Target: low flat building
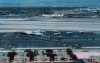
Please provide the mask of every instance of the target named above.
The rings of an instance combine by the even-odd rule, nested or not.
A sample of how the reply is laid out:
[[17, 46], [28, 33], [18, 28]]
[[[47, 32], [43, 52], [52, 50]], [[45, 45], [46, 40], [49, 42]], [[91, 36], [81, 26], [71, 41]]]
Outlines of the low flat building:
[[100, 63], [100, 56], [90, 56], [89, 60], [87, 61], [90, 63]]

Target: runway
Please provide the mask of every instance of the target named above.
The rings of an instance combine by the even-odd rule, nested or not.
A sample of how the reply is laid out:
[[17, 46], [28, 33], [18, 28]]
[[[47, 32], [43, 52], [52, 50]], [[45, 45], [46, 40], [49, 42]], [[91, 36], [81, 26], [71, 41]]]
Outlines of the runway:
[[42, 30], [64, 30], [79, 31], [100, 31], [100, 20], [94, 21], [90, 20], [92, 19], [85, 21], [87, 20], [81, 20], [77, 21], [79, 20], [75, 21], [77, 20], [69, 21], [65, 21], [67, 20], [63, 21], [61, 20], [60, 22], [60, 19], [56, 20], [51, 19], [53, 20], [49, 19], [48, 21], [44, 20], [43, 22], [43, 20], [41, 21], [37, 20], [39, 21], [30, 21], [26, 20], [28, 21], [18, 20], [17, 21], [15, 20], [16, 21], [9, 19], [11, 20], [0, 20], [0, 32], [13, 32], [18, 31], [31, 30], [29, 31], [35, 30], [39, 30], [37, 29]]

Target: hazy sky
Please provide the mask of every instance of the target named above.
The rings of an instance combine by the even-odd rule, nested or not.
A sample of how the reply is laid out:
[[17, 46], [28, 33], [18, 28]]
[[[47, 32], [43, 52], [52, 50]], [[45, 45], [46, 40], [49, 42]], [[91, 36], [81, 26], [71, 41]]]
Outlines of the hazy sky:
[[100, 8], [100, 0], [0, 0], [0, 6], [99, 6]]

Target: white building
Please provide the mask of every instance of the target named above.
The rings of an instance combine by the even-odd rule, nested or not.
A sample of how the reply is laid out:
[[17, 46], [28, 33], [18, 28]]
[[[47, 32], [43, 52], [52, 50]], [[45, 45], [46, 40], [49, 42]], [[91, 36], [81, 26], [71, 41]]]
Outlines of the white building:
[[14, 62], [13, 63], [25, 62], [30, 62], [30, 61], [29, 57], [25, 57], [15, 56], [14, 58]]
[[100, 56], [90, 56], [88, 61], [91, 63], [100, 63]]
[[38, 61], [36, 62], [41, 61], [48, 61], [49, 63], [50, 59], [49, 57], [34, 57], [34, 61]]
[[96, 7], [93, 7], [89, 8], [80, 8], [80, 10], [85, 10], [93, 12], [98, 12], [96, 11], [100, 10], [100, 8]]
[[[74, 59], [73, 61], [72, 59], [69, 55], [65, 57], [57, 56], [55, 56], [55, 58], [54, 62], [70, 62], [74, 63]], [[37, 62], [42, 62], [43, 61], [50, 62], [50, 57], [42, 56], [36, 56], [35, 58], [34, 56], [34, 61]]]
[[49, 14], [43, 14], [42, 17], [48, 18], [52, 18], [63, 17], [65, 15], [63, 14], [53, 14], [47, 15]]

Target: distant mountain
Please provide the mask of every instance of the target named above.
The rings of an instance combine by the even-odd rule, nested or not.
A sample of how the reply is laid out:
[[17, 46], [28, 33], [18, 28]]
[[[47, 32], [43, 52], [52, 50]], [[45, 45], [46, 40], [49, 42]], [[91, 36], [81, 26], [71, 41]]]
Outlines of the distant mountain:
[[65, 6], [77, 6], [75, 7], [79, 6], [77, 7], [84, 6], [100, 6], [100, 0], [0, 0], [0, 6], [60, 6], [58, 7], [62, 6], [60, 7]]

